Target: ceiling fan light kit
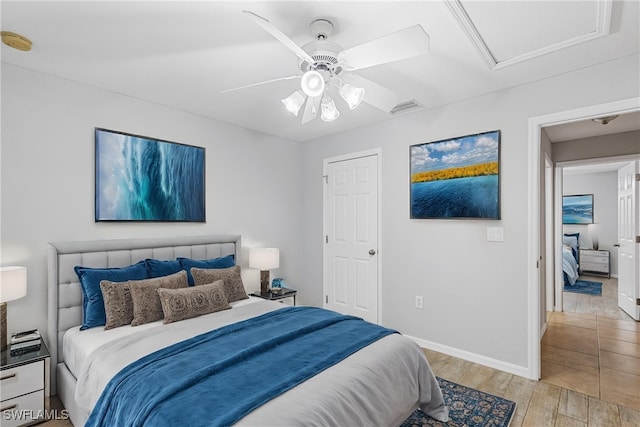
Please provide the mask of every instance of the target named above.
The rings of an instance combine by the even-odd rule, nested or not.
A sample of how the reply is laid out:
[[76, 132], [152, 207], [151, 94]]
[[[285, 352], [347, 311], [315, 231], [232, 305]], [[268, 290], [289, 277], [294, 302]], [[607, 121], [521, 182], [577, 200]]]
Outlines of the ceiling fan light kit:
[[321, 116], [321, 120], [327, 122], [333, 121], [337, 119], [340, 115], [339, 111], [336, 107], [335, 103], [331, 97], [326, 96], [322, 99], [321, 106], [322, 111]]
[[365, 94], [364, 88], [359, 88], [347, 83], [345, 83], [340, 86], [339, 90], [339, 94], [348, 105], [351, 110], [353, 110], [358, 107], [364, 98]]
[[296, 116], [298, 116], [299, 111], [303, 105], [306, 100], [306, 96], [300, 90], [296, 90], [298, 91], [293, 92], [290, 96], [282, 100], [283, 104], [284, 104], [286, 109], [290, 112]]
[[358, 107], [363, 101], [389, 114], [400, 99], [396, 93], [370, 80], [352, 73], [357, 70], [426, 54], [429, 49], [429, 36], [420, 25], [415, 25], [344, 50], [337, 44], [326, 39], [332, 34], [334, 27], [331, 21], [324, 19], [314, 20], [310, 26], [311, 33], [315, 40], [300, 47], [268, 20], [246, 9], [243, 13], [298, 56], [298, 75], [278, 78], [222, 91], [224, 93], [282, 80], [300, 78], [300, 89], [281, 100], [288, 111], [297, 116], [306, 102], [301, 123], [307, 123], [315, 118], [320, 107], [322, 121], [334, 121], [341, 115], [328, 91], [335, 87], [340, 96], [352, 110]]
[[322, 95], [325, 89], [325, 82], [323, 76], [319, 72], [314, 70], [310, 70], [303, 75], [301, 79], [301, 86], [302, 90], [306, 95], [310, 97], [314, 97]]

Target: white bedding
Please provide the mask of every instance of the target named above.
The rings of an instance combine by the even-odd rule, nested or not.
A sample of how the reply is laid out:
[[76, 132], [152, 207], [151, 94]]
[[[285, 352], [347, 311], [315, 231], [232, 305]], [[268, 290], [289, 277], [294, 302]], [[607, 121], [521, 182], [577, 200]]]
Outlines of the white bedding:
[[[438, 384], [420, 348], [410, 340], [398, 334], [392, 334], [351, 355], [346, 359], [267, 403], [240, 420], [237, 425], [355, 425], [399, 425], [417, 406], [437, 419], [446, 420], [448, 415]], [[106, 331], [96, 328], [96, 332], [84, 335], [92, 330], [66, 333], [64, 346], [66, 364], [73, 364], [77, 379], [75, 399], [82, 410], [89, 414], [109, 380], [124, 367], [143, 356], [164, 347], [215, 328], [262, 314], [283, 307], [278, 303], [261, 300], [259, 302], [238, 304], [232, 309], [166, 325], [161, 321], [135, 328], [124, 327]], [[83, 351], [71, 347], [85, 344]], [[104, 335], [119, 329], [128, 331]]]
[[[79, 327], [70, 328], [65, 334], [63, 338], [63, 351], [65, 363], [70, 372], [77, 378], [82, 369], [83, 364], [89, 355], [99, 348], [123, 337], [134, 334], [145, 334], [148, 329], [160, 328], [159, 331], [163, 331], [162, 327], [166, 327], [171, 325], [163, 325], [163, 320], [132, 327], [126, 326], [105, 330], [101, 327], [98, 327], [80, 331]], [[264, 301], [263, 299], [249, 296], [249, 299], [240, 300], [229, 304], [233, 307], [240, 307], [245, 305]]]
[[563, 245], [562, 262], [562, 270], [566, 274], [569, 285], [574, 285], [577, 280], [579, 276], [578, 264], [572, 252], [571, 247], [567, 245]]

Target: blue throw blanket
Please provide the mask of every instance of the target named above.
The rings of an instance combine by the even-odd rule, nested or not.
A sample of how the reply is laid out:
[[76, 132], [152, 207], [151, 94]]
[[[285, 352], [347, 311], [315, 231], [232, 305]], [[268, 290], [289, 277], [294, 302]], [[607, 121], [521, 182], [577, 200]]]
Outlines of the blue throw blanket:
[[125, 367], [106, 386], [88, 420], [86, 426], [155, 426], [198, 425], [221, 426], [231, 425], [256, 408], [342, 360], [370, 343], [395, 332], [352, 316], [346, 316], [324, 309], [308, 307], [287, 307], [197, 336], [150, 354]]

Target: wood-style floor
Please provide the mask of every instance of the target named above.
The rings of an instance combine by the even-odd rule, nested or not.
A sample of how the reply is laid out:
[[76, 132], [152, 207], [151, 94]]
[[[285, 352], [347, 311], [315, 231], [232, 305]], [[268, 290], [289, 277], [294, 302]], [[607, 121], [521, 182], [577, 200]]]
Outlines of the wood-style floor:
[[[543, 427], [548, 426], [561, 427], [640, 426], [640, 324], [634, 321], [617, 307], [617, 283], [614, 279], [584, 278], [603, 282], [603, 297], [594, 297], [565, 293], [564, 303], [565, 313], [550, 313], [548, 327], [542, 342], [542, 381], [535, 381], [429, 350], [424, 350], [435, 374], [448, 380], [514, 401], [518, 405], [510, 427]], [[53, 420], [40, 425], [48, 427], [71, 427], [69, 420]], [[54, 396], [51, 401], [52, 407], [62, 409], [59, 400]]]

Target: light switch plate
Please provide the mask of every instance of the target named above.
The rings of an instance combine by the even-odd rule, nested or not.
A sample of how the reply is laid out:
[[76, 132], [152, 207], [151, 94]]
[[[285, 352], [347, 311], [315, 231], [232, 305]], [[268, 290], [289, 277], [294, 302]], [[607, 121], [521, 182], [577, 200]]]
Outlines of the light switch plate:
[[503, 242], [504, 240], [504, 231], [503, 227], [487, 227], [487, 241], [494, 242]]

